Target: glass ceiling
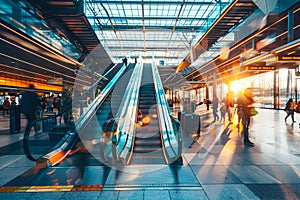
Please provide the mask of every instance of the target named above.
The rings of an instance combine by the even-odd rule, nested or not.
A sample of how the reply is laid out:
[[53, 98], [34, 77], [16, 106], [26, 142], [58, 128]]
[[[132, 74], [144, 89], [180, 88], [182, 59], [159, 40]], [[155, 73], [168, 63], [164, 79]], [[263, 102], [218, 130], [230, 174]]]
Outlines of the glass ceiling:
[[230, 4], [234, 0], [144, 0], [140, 1], [134, 0], [86, 0], [85, 13], [94, 29], [99, 39], [109, 55], [114, 62], [120, 62], [124, 56], [132, 58], [140, 56], [151, 59], [153, 55], [158, 61], [163, 61], [165, 65], [173, 65], [177, 66], [188, 54], [201, 37], [207, 30]]

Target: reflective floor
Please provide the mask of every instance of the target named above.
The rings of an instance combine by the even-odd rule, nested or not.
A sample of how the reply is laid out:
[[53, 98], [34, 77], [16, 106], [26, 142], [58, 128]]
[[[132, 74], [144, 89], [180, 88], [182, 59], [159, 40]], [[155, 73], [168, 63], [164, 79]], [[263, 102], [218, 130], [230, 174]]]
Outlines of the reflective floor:
[[[22, 153], [21, 146], [18, 141], [22, 138], [22, 134], [10, 134], [6, 128], [9, 123], [8, 118], [0, 118], [0, 185], [0, 199], [7, 199], [144, 199], [261, 199], [300, 199], [300, 130], [299, 126], [300, 114], [295, 114], [296, 124], [290, 118], [284, 122], [285, 112], [279, 111], [258, 109], [259, 114], [252, 118], [250, 132], [250, 139], [255, 143], [255, 147], [244, 147], [241, 133], [235, 123], [231, 124], [218, 122], [212, 123], [212, 115], [201, 108], [195, 112], [201, 115], [201, 122], [202, 126], [200, 136], [186, 146], [183, 156], [183, 164], [165, 165], [131, 165], [118, 170], [99, 164], [94, 164], [81, 168], [75, 167], [71, 168], [62, 166], [54, 168], [50, 172], [46, 170], [43, 176], [25, 178], [30, 171], [34, 163], [28, 160]], [[50, 173], [52, 177], [56, 174], [57, 180], [65, 180], [56, 187], [49, 179]], [[77, 177], [80, 184], [73, 184], [66, 178], [61, 178], [69, 175], [73, 178]], [[22, 119], [22, 127], [26, 123]]]

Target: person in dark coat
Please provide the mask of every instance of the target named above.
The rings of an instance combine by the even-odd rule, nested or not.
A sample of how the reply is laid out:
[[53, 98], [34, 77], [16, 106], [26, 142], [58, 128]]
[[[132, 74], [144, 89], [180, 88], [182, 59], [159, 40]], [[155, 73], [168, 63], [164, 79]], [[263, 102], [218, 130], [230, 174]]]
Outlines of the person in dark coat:
[[30, 91], [27, 92], [22, 95], [21, 104], [21, 112], [25, 114], [27, 120], [27, 124], [26, 128], [30, 128], [28, 127], [35, 119], [35, 112], [37, 109], [39, 105], [39, 101], [38, 96], [33, 90], [34, 90], [34, 86], [35, 85], [31, 84], [29, 86]]
[[287, 114], [285, 118], [285, 123], [287, 119], [290, 115], [292, 119], [292, 121], [293, 123], [297, 121], [294, 120], [295, 104], [295, 103], [291, 97], [286, 104], [285, 109], [283, 110], [285, 110]]
[[127, 58], [125, 57], [124, 57], [123, 62], [127, 67]]
[[219, 100], [218, 97], [214, 97], [212, 103], [213, 110], [213, 114], [214, 118], [213, 123], [219, 120], [218, 109], [219, 104]]
[[3, 106], [3, 113], [2, 113], [4, 117], [6, 112], [7, 116], [9, 113], [10, 108], [11, 104], [8, 97], [6, 98], [5, 99], [2, 106]]
[[254, 143], [249, 140], [249, 129], [251, 113], [250, 112], [251, 106], [254, 102], [253, 96], [250, 90], [248, 89], [247, 89], [244, 91], [245, 92], [240, 94], [237, 100], [238, 106], [240, 107], [239, 112], [242, 122], [242, 131], [244, 138], [244, 145], [247, 146], [254, 146]]

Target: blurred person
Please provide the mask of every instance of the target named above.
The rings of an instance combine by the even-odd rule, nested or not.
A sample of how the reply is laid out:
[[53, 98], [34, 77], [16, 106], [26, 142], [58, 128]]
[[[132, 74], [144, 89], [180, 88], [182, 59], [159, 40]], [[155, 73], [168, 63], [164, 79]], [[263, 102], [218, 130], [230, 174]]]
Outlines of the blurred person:
[[54, 103], [53, 97], [55, 96], [51, 95], [48, 100], [47, 103], [47, 111], [52, 112], [53, 112], [53, 101]]
[[2, 113], [4, 117], [6, 112], [7, 116], [9, 113], [9, 111], [11, 104], [8, 97], [6, 97], [2, 105], [3, 107], [3, 113]]
[[[235, 118], [237, 114], [237, 121], [235, 121], [236, 123], [236, 127], [238, 127], [239, 128], [241, 120], [241, 118], [240, 111], [243, 107], [244, 106], [238, 103], [235, 108], [234, 112], [234, 116]], [[241, 90], [238, 95], [238, 96], [242, 95], [242, 94]]]
[[214, 97], [212, 103], [213, 114], [214, 118], [213, 123], [219, 120], [218, 109], [219, 104], [219, 100], [218, 97]]
[[22, 95], [21, 104], [21, 112], [26, 116], [27, 122], [26, 129], [30, 127], [29, 126], [35, 119], [35, 111], [37, 110], [40, 103], [38, 96], [33, 90], [34, 90], [34, 85], [30, 83], [29, 88], [30, 90]]
[[62, 101], [61, 96], [58, 96], [57, 98], [56, 107], [58, 111], [59, 114], [62, 110]]
[[205, 105], [206, 103], [207, 110], [209, 110], [209, 104], [211, 103], [209, 99], [207, 98], [205, 99], [204, 100]]
[[249, 140], [249, 129], [251, 113], [251, 106], [254, 102], [253, 96], [250, 90], [248, 89], [246, 89], [243, 93], [239, 94], [237, 101], [239, 108], [239, 114], [241, 118], [242, 124], [242, 131], [244, 138], [244, 145], [247, 146], [254, 146], [254, 143]]
[[14, 98], [11, 103], [11, 106], [16, 106], [17, 104]]
[[228, 92], [226, 95], [225, 100], [225, 106], [228, 117], [228, 118], [229, 123], [231, 123], [232, 119], [232, 115], [231, 111], [234, 106], [234, 101], [232, 92]]
[[292, 121], [293, 123], [297, 121], [294, 120], [295, 104], [295, 103], [291, 97], [286, 104], [284, 111], [286, 111], [287, 115], [285, 118], [285, 122], [290, 115], [292, 119]]
[[225, 103], [221, 103], [221, 105], [220, 109], [221, 115], [220, 122], [223, 122], [224, 124], [225, 120], [226, 112], [226, 108]]
[[127, 67], [127, 60], [126, 55], [123, 60], [123, 62]]

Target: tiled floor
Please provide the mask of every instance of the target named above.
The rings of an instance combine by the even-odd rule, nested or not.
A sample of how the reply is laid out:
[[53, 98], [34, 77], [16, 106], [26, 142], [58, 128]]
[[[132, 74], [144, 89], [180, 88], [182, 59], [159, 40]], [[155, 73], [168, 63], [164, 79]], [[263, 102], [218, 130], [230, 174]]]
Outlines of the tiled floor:
[[[193, 143], [187, 145], [183, 154], [183, 165], [163, 166], [158, 165], [130, 166], [120, 171], [111, 168], [104, 180], [103, 176], [104, 166], [91, 166], [84, 168], [84, 177], [93, 177], [88, 180], [91, 184], [103, 184], [103, 191], [61, 192], [28, 192], [0, 193], [0, 199], [146, 199], [244, 199], [300, 199], [300, 130], [299, 126], [300, 116], [295, 116], [297, 123], [292, 124], [289, 118], [287, 123], [284, 122], [285, 112], [281, 111], [259, 109], [259, 114], [253, 117], [250, 132], [251, 140], [255, 143], [255, 147], [245, 147], [242, 142], [242, 136], [235, 124], [230, 125], [219, 123], [211, 123], [211, 117], [202, 117], [202, 124], [210, 124], [202, 128], [201, 136]], [[0, 140], [1, 147], [0, 166], [0, 184], [5, 185], [35, 164], [27, 160], [24, 155], [3, 154], [5, 146], [21, 139], [23, 134], [6, 134], [1, 129]], [[1, 119], [0, 127], [6, 127], [9, 120]], [[198, 113], [205, 114], [205, 111], [197, 110]], [[65, 169], [57, 169], [57, 171]]]

